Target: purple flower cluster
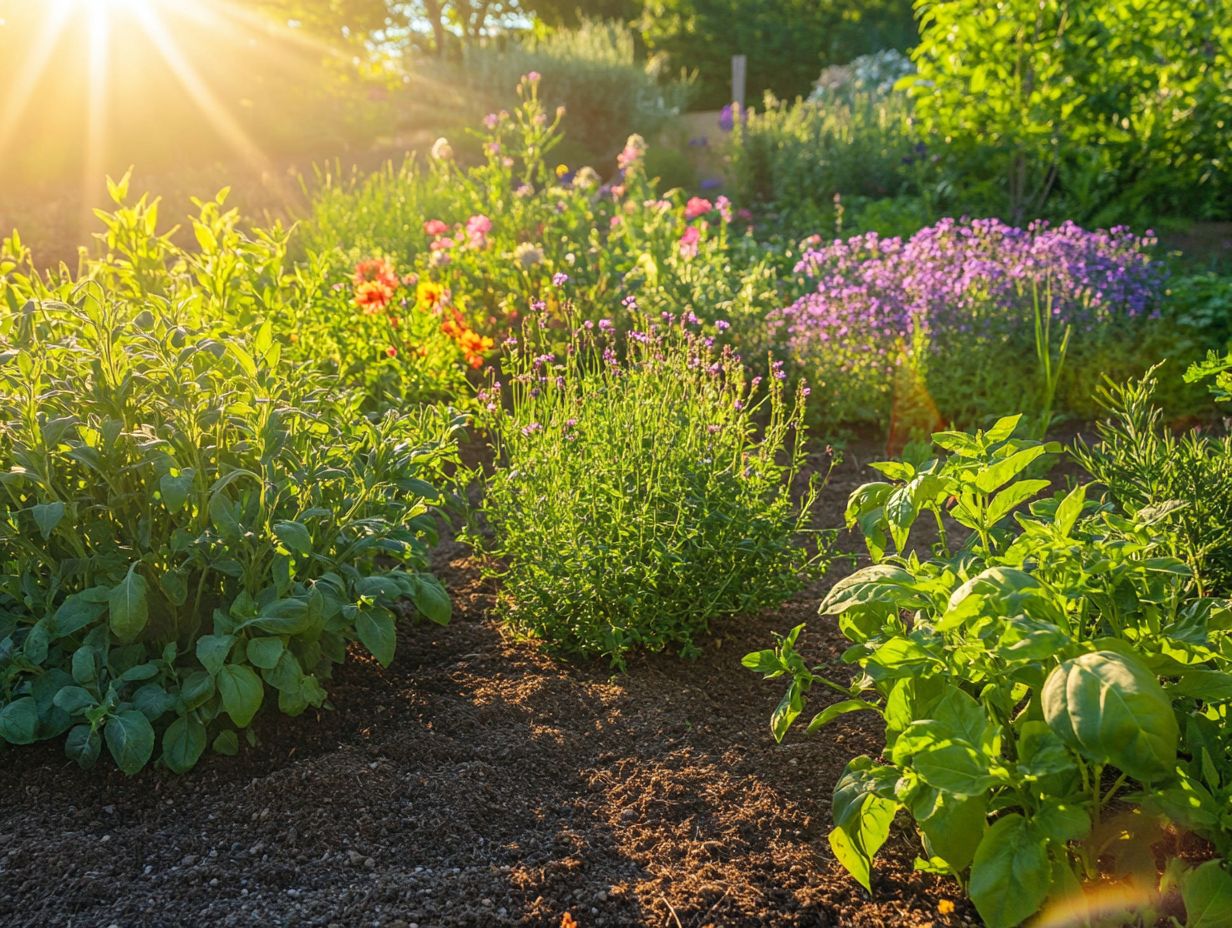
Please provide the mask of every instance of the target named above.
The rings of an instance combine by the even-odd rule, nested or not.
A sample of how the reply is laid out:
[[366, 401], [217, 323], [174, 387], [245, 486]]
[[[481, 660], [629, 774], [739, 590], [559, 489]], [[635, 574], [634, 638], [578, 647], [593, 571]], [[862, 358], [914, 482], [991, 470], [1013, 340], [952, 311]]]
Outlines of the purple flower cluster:
[[860, 358], [859, 364], [894, 354], [900, 344], [912, 345], [917, 334], [926, 336], [930, 345], [953, 339], [1008, 338], [1032, 332], [1036, 298], [1061, 325], [1072, 325], [1076, 340], [1091, 329], [1150, 313], [1163, 284], [1161, 268], [1150, 260], [1153, 235], [1137, 236], [1124, 227], [1088, 232], [1070, 221], [1055, 227], [1041, 221], [1020, 229], [993, 219], [945, 219], [905, 240], [870, 233], [816, 247], [804, 253], [795, 271], [817, 280], [814, 291], [770, 315], [771, 334], [802, 360], [831, 349]]

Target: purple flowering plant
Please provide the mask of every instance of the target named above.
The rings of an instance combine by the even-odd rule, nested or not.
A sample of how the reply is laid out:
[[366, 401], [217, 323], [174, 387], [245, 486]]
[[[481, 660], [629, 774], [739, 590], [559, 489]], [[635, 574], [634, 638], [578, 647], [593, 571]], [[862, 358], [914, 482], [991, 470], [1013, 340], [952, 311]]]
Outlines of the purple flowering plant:
[[908, 364], [946, 419], [966, 419], [1022, 407], [1033, 397], [1036, 360], [1033, 343], [1036, 309], [1042, 306], [1053, 332], [1070, 331], [1071, 349], [1081, 361], [1084, 349], [1155, 315], [1163, 280], [1162, 267], [1149, 256], [1156, 240], [1121, 229], [1087, 231], [1070, 222], [1055, 226], [1040, 221], [1020, 229], [993, 219], [945, 219], [905, 239], [869, 233], [818, 245], [805, 252], [795, 270], [814, 285], [811, 291], [768, 317], [769, 337], [817, 387], [828, 419], [844, 421], [885, 421], [890, 415], [897, 370]]

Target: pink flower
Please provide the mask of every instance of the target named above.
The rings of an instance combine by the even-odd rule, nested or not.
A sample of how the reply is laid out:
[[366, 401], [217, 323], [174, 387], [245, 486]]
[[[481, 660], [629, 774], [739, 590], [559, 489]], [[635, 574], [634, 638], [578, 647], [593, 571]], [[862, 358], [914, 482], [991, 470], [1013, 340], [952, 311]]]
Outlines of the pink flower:
[[686, 205], [684, 214], [686, 220], [692, 220], [710, 212], [715, 208], [709, 200], [698, 197], [691, 197]]
[[478, 214], [471, 217], [467, 222], [466, 228], [470, 247], [476, 249], [482, 249], [487, 243], [487, 236], [493, 228], [492, 222], [486, 215]]
[[681, 255], [686, 258], [691, 258], [695, 257], [698, 251], [698, 243], [701, 236], [700, 229], [696, 226], [688, 226], [680, 238], [679, 247]]
[[719, 212], [720, 216], [724, 222], [731, 222], [732, 218], [732, 207], [731, 202], [728, 197], [721, 195], [715, 200], [715, 209]]
[[443, 221], [439, 219], [432, 219], [424, 222], [423, 227], [425, 234], [435, 237], [442, 235], [448, 231], [448, 225]]

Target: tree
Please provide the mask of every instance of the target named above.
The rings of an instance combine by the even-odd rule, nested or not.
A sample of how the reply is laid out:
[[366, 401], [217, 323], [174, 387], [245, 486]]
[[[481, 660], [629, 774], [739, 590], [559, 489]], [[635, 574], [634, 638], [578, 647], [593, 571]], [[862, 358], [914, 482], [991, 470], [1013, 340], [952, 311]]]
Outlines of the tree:
[[824, 65], [842, 63], [860, 55], [890, 47], [904, 49], [914, 42], [915, 30], [910, 0], [646, 0], [639, 24], [649, 49], [668, 54], [672, 65], [700, 71], [699, 104], [716, 108], [730, 102], [730, 58], [738, 53], [748, 55], [748, 99], [755, 100], [768, 90], [786, 99], [807, 93]]

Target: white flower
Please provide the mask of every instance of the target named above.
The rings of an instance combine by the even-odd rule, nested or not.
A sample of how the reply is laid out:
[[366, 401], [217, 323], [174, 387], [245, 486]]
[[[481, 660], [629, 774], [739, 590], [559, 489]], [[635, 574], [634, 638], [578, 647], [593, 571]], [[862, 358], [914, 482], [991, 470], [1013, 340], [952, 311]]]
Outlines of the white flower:
[[430, 152], [432, 159], [440, 161], [449, 161], [453, 159], [453, 150], [448, 140], [444, 137], [439, 137], [433, 144]]
[[516, 248], [514, 252], [514, 258], [517, 263], [526, 270], [544, 262], [544, 256], [543, 250], [539, 246], [529, 243], [521, 243]]

